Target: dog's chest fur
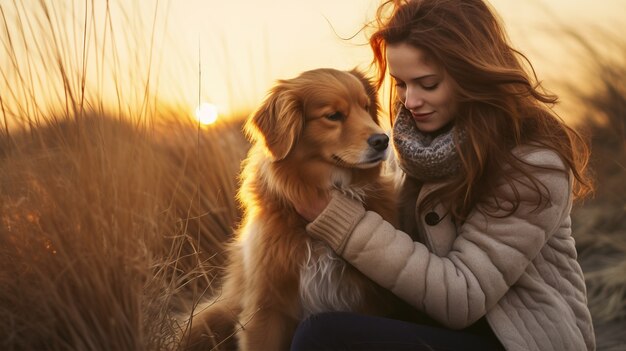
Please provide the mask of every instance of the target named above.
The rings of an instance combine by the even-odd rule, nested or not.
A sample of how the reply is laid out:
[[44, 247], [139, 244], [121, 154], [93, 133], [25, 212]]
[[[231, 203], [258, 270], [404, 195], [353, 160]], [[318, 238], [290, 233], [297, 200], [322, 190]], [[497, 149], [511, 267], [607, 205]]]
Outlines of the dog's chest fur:
[[[362, 290], [350, 283], [350, 277], [355, 274], [355, 269], [334, 253], [332, 249], [322, 242], [309, 238], [303, 229], [299, 232], [304, 242], [304, 252], [300, 251], [293, 257], [297, 262], [293, 263], [297, 272], [298, 281], [286, 281], [280, 279], [273, 282], [279, 284], [297, 284], [299, 293], [299, 300], [296, 313], [301, 319], [313, 314], [332, 311], [357, 311], [363, 303], [363, 297]], [[258, 260], [264, 260], [263, 256], [270, 255], [271, 248], [267, 246], [268, 241], [260, 238], [260, 236], [277, 234], [268, 232], [262, 222], [256, 221], [250, 221], [242, 230], [239, 243], [239, 248], [245, 272], [257, 272]], [[274, 241], [275, 245], [282, 245], [286, 242]], [[274, 291], [282, 291], [281, 286], [276, 286]], [[275, 267], [275, 270], [281, 270], [285, 267]], [[281, 264], [279, 260], [274, 260], [276, 265]], [[261, 241], [265, 242], [263, 246], [259, 245]]]
[[339, 257], [325, 244], [319, 241], [309, 240], [307, 244], [307, 256], [302, 265], [299, 282], [302, 311], [305, 318], [313, 314], [332, 311], [353, 311], [358, 309], [362, 303], [363, 297], [360, 290], [345, 282], [345, 277], [352, 268], [344, 260]]

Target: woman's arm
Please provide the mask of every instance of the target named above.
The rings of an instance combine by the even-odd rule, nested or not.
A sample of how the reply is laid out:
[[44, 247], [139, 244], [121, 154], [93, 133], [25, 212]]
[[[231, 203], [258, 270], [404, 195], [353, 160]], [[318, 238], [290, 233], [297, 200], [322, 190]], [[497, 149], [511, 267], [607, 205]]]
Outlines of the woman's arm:
[[[521, 197], [520, 207], [511, 215], [504, 218], [496, 218], [501, 213], [497, 212], [492, 217], [475, 210], [459, 229], [451, 251], [443, 258], [432, 253], [421, 243], [413, 242], [407, 234], [396, 229], [374, 212], [365, 212], [359, 202], [340, 196], [334, 196], [330, 203], [318, 218], [307, 227], [311, 235], [325, 241], [339, 254], [370, 278], [445, 325], [452, 328], [464, 328], [478, 319], [502, 297], [526, 269], [570, 211], [570, 187], [568, 173], [557, 170], [539, 170], [533, 168], [533, 175], [549, 189], [551, 201], [540, 208], [536, 207], [537, 194], [528, 187], [517, 183], [517, 189]], [[490, 204], [511, 204], [515, 198], [513, 189], [507, 184], [502, 184], [497, 190], [497, 196]], [[530, 159], [533, 163], [564, 168], [557, 155], [544, 151], [539, 159]]]

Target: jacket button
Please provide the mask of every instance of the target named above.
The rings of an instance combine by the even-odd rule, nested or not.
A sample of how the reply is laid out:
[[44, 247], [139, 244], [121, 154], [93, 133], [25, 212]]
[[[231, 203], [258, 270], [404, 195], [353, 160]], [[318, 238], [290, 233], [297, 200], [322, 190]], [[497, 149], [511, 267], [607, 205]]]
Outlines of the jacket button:
[[440, 222], [440, 218], [438, 214], [435, 212], [430, 212], [425, 215], [425, 221], [429, 226], [433, 226], [438, 224]]

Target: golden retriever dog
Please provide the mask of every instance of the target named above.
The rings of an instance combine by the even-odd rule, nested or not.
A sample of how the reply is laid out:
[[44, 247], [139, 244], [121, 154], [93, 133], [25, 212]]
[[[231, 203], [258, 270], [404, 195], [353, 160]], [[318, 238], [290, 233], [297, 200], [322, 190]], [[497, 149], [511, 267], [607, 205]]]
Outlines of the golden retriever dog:
[[393, 295], [375, 284], [340, 258], [326, 245], [309, 237], [305, 231], [306, 221], [297, 213], [292, 204], [305, 203], [316, 195], [334, 188], [362, 200], [367, 208], [376, 211], [389, 221], [394, 222], [394, 204], [391, 183], [381, 177], [381, 163], [385, 157], [389, 140], [378, 124], [378, 107], [374, 87], [359, 71], [340, 71], [332, 69], [318, 69], [305, 72], [293, 79], [279, 81], [261, 106], [246, 122], [245, 129], [253, 144], [244, 163], [239, 199], [244, 209], [244, 217], [229, 248], [229, 262], [217, 296], [194, 316], [182, 342], [189, 349], [288, 350], [298, 323], [311, 314], [330, 311], [349, 311], [385, 315], [401, 304]]

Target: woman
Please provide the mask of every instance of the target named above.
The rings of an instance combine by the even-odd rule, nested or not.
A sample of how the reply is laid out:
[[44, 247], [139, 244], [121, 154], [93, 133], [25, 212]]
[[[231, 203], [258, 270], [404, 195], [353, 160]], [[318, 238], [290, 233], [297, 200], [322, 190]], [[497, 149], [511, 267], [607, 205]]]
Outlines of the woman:
[[566, 126], [549, 108], [557, 98], [542, 91], [526, 58], [507, 43], [506, 35], [492, 10], [481, 0], [418, 0], [385, 2], [378, 10], [378, 28], [370, 40], [379, 74], [379, 88], [388, 73], [395, 83], [393, 133], [394, 149], [403, 178], [400, 190], [400, 228], [395, 228], [375, 213], [366, 211], [359, 202], [338, 194], [296, 206], [301, 215], [310, 221], [308, 234], [327, 243], [340, 255], [380, 285], [396, 294], [435, 321], [427, 325], [340, 312], [315, 315], [299, 325], [291, 350], [325, 349], [544, 350], [594, 350], [595, 342], [584, 282], [571, 233], [570, 212], [573, 200], [593, 190], [585, 170], [589, 152], [578, 133]]

